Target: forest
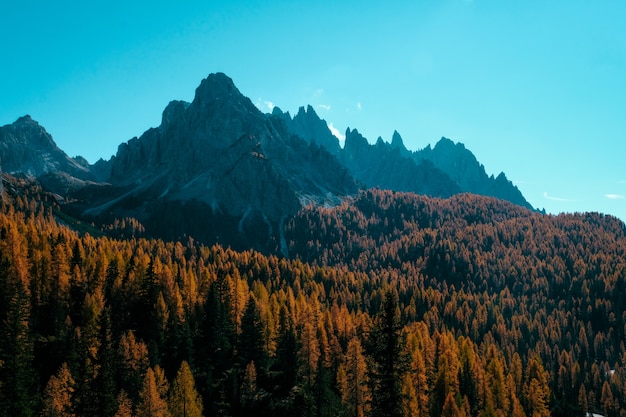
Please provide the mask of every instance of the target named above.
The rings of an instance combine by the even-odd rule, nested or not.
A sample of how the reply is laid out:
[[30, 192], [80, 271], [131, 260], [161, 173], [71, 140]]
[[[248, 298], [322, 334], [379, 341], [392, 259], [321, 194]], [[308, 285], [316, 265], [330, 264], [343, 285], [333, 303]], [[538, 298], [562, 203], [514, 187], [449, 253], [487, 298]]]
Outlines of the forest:
[[129, 218], [103, 229], [71, 221], [61, 213], [53, 198], [32, 185], [4, 193], [0, 218], [0, 416], [431, 416], [581, 416], [590, 411], [608, 416], [626, 416], [626, 227], [619, 219], [595, 213], [552, 216], [530, 211], [500, 200], [466, 194], [442, 199], [370, 189], [334, 208], [308, 206], [286, 222], [284, 237], [289, 256], [205, 245], [191, 238], [173, 243], [142, 236], [141, 225]]

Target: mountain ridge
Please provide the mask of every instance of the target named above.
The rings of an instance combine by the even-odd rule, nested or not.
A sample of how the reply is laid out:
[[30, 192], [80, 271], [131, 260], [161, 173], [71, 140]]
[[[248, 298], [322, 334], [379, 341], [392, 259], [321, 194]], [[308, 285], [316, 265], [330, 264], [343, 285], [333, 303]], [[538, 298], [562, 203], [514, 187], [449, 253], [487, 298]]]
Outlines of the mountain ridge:
[[[146, 225], [146, 230], [154, 236], [175, 239], [191, 234], [207, 242], [218, 241], [241, 248], [250, 246], [276, 252], [279, 248], [284, 219], [308, 204], [334, 206], [361, 189], [374, 187], [446, 198], [462, 192], [471, 192], [507, 199], [526, 208], [531, 208], [519, 191], [504, 175], [488, 177], [483, 167], [465, 146], [443, 138], [432, 148], [428, 146], [420, 151], [408, 151], [398, 131], [393, 132], [391, 144], [380, 139], [373, 145], [355, 129], [347, 128], [344, 148], [310, 105], [301, 107], [295, 117], [275, 107], [271, 114], [262, 113], [235, 85], [226, 74], [210, 74], [200, 83], [191, 102], [173, 100], [163, 109], [161, 124], [121, 144], [113, 157], [88, 166], [81, 158], [70, 158], [58, 148], [49, 134], [29, 117], [19, 119], [14, 124], [0, 127], [0, 142], [6, 159], [26, 148], [34, 157], [30, 166], [24, 161], [3, 167], [6, 173], [21, 170], [39, 179], [43, 186], [58, 195], [64, 206], [73, 216], [97, 223], [109, 223], [118, 218], [134, 217]], [[31, 137], [45, 143], [44, 152], [31, 145]]]

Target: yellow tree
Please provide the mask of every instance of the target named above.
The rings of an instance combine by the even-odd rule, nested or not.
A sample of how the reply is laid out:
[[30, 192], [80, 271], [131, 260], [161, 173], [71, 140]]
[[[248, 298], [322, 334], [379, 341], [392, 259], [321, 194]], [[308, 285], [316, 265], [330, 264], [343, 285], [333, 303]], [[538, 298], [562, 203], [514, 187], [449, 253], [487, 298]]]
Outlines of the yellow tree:
[[172, 417], [201, 417], [203, 408], [201, 397], [196, 390], [194, 378], [188, 363], [183, 361], [175, 379], [172, 384], [169, 395], [169, 408]]
[[57, 374], [51, 376], [46, 386], [44, 393], [44, 407], [42, 415], [46, 417], [74, 417], [73, 404], [73, 400], [74, 386], [75, 382], [66, 363], [63, 363]]
[[369, 412], [371, 397], [368, 385], [368, 376], [366, 363], [361, 344], [358, 337], [354, 336], [350, 341], [348, 345], [344, 364], [341, 365], [338, 374], [338, 381], [341, 394], [342, 400], [347, 409], [347, 416], [352, 417], [363, 417]]
[[160, 388], [157, 382], [153, 368], [148, 368], [144, 380], [142, 389], [139, 395], [139, 401], [136, 412], [137, 417], [170, 417], [167, 403], [160, 393]]
[[441, 417], [466, 417], [466, 413], [464, 407], [459, 407], [455, 399], [453, 392], [448, 392], [444, 403], [442, 408]]
[[132, 402], [124, 390], [122, 390], [118, 396], [117, 399], [118, 408], [116, 413], [114, 417], [133, 417], [133, 406]]
[[528, 362], [524, 387], [523, 392], [526, 402], [524, 407], [527, 414], [533, 417], [548, 417], [550, 414], [548, 403], [550, 396], [550, 391], [548, 385], [548, 377], [539, 358], [533, 357]]
[[409, 363], [409, 370], [403, 375], [402, 390], [402, 398], [405, 415], [410, 416], [424, 416], [428, 415], [428, 382], [425, 363], [421, 344], [418, 335], [416, 331], [412, 331], [407, 334], [406, 353]]

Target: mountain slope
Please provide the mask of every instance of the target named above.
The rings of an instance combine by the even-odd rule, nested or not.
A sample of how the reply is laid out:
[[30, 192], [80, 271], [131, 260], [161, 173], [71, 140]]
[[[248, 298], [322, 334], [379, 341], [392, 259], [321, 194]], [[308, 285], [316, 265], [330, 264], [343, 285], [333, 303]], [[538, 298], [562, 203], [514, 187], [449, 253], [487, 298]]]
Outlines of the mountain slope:
[[[323, 148], [308, 143], [288, 131], [283, 120], [262, 114], [235, 86], [225, 74], [212, 74], [199, 85], [193, 102], [172, 101], [164, 111], [161, 125], [119, 146], [117, 154], [109, 161], [99, 163], [98, 169], [104, 181], [112, 186], [95, 186], [74, 194], [72, 208], [76, 215], [86, 215], [94, 219], [110, 219], [130, 215], [139, 219], [156, 235], [174, 238], [192, 233], [204, 241], [219, 240], [240, 247], [251, 234], [262, 241], [261, 247], [277, 249], [281, 218], [297, 211], [302, 205], [311, 202], [319, 204], [337, 204], [342, 198], [357, 192], [357, 184], [335, 158]], [[189, 224], [192, 218], [199, 224]]]
[[360, 389], [372, 400], [390, 407], [389, 396], [378, 387], [391, 380], [399, 415], [431, 415], [580, 416], [590, 412], [616, 417], [626, 406], [626, 354], [624, 344], [626, 333], [626, 227], [619, 219], [594, 213], [548, 216], [493, 198], [465, 193], [442, 199], [381, 190], [368, 190], [334, 208], [308, 206], [287, 221], [285, 240], [294, 259], [263, 255], [255, 251], [238, 252], [220, 245], [205, 246], [192, 239], [170, 243], [157, 239], [119, 239], [78, 233], [55, 219], [56, 200], [27, 178], [12, 178], [5, 173], [5, 190], [0, 212], [0, 343], [0, 414], [50, 415], [58, 404], [78, 415], [114, 415], [115, 397], [124, 399], [125, 408], [146, 409], [145, 388], [156, 370], [160, 380], [158, 392], [173, 410], [183, 364], [189, 364], [186, 387], [200, 396], [206, 415], [258, 416], [349, 415], [355, 408], [349, 393]]
[[0, 127], [0, 163], [5, 173], [20, 173], [35, 177], [54, 172], [63, 172], [83, 180], [90, 180], [94, 178], [89, 169], [88, 163], [84, 160], [71, 158], [57, 146], [49, 133], [28, 115], [20, 118], [12, 124]]
[[471, 151], [467, 150], [462, 143], [454, 143], [451, 139], [443, 138], [432, 149], [429, 144], [424, 150], [413, 153], [413, 158], [419, 163], [426, 160], [448, 175], [465, 192], [496, 197], [527, 208], [532, 208], [520, 192], [506, 177], [504, 173], [500, 173], [497, 177], [488, 176], [483, 165], [479, 163]]
[[527, 208], [532, 208], [517, 188], [502, 173], [495, 177], [486, 175], [484, 166], [478, 162], [473, 154], [462, 144], [443, 138], [432, 148], [428, 146], [420, 151], [411, 151], [406, 148], [399, 133], [394, 130], [391, 143], [384, 142], [380, 136], [375, 144], [371, 144], [355, 129], [347, 129], [344, 148], [340, 148], [338, 140], [333, 136], [326, 123], [317, 115], [312, 107], [308, 106], [305, 112], [303, 106], [294, 118], [274, 107], [273, 114], [283, 119], [292, 133], [300, 136], [306, 140], [324, 147], [333, 154], [347, 167], [349, 171], [365, 188], [377, 187], [399, 191], [408, 191], [431, 196], [446, 197], [462, 192], [467, 192], [499, 198]]
[[271, 114], [262, 114], [224, 73], [210, 75], [199, 84], [193, 102], [171, 101], [163, 111], [161, 124], [120, 145], [115, 156], [89, 167], [84, 160], [70, 158], [57, 147], [49, 134], [28, 116], [0, 129], [0, 155], [3, 169], [11, 174], [20, 171], [36, 177], [46, 189], [55, 193], [72, 216], [99, 224], [111, 224], [117, 219], [132, 217], [144, 224], [149, 235], [175, 240], [190, 235], [204, 242], [221, 242], [241, 249], [253, 247], [274, 252], [285, 246], [282, 237], [282, 220], [310, 203], [334, 207], [359, 189], [374, 187], [447, 198], [462, 192], [479, 193], [509, 200], [519, 205], [530, 208], [520, 192], [502, 174], [496, 178], [488, 177], [472, 153], [462, 145], [443, 139], [434, 147], [415, 152], [407, 150], [400, 135], [395, 131], [390, 144], [380, 139], [373, 146], [355, 129], [347, 129], [345, 146], [341, 148], [338, 140], [311, 106], [301, 108], [294, 117], [275, 108]]

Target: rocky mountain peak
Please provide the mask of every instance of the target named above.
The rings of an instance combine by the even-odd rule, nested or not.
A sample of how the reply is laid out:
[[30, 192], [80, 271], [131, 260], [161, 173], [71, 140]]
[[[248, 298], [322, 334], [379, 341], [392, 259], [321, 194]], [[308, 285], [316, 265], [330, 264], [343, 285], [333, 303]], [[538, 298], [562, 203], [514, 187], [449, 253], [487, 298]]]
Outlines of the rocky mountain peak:
[[404, 153], [408, 151], [404, 144], [403, 140], [399, 133], [395, 130], [394, 131], [392, 137], [391, 146], [393, 149], [397, 149], [401, 151], [401, 153]]
[[369, 144], [367, 140], [364, 136], [360, 134], [356, 128], [354, 129], [347, 128], [345, 135], [345, 141], [344, 150], [349, 153], [356, 152], [363, 149], [368, 147]]
[[448, 138], [442, 137], [433, 148], [428, 147], [414, 154], [417, 160], [429, 160], [432, 164], [445, 173], [465, 191], [477, 194], [491, 196], [508, 200], [514, 203], [528, 208], [532, 208], [515, 186], [504, 177], [500, 176], [496, 179], [488, 176], [483, 165], [479, 163], [474, 154], [465, 147], [463, 143], [456, 143]]
[[200, 84], [197, 88], [195, 98], [198, 99], [203, 99], [210, 100], [214, 99], [218, 100], [234, 96], [240, 96], [241, 94], [230, 77], [222, 73], [219, 72], [210, 74], [206, 79], [202, 80]]
[[337, 155], [340, 151], [340, 147], [338, 139], [331, 133], [325, 120], [320, 118], [311, 105], [306, 106], [308, 107], [301, 106], [297, 114], [291, 119], [288, 114], [283, 114], [282, 118], [286, 123], [290, 131], [310, 143], [314, 143], [325, 148], [330, 154]]
[[190, 104], [190, 103], [183, 101], [175, 100], [170, 102], [163, 112], [162, 115], [162, 127], [167, 127], [171, 125], [175, 124], [179, 122], [185, 118], [185, 113]]
[[14, 123], [0, 127], [0, 159], [3, 163], [4, 172], [13, 173], [21, 172], [31, 176], [37, 177], [50, 172], [63, 171], [78, 178], [91, 179], [88, 169], [81, 163], [71, 158], [58, 147], [49, 133], [36, 121], [27, 115], [17, 119]]

